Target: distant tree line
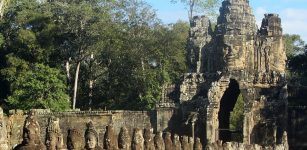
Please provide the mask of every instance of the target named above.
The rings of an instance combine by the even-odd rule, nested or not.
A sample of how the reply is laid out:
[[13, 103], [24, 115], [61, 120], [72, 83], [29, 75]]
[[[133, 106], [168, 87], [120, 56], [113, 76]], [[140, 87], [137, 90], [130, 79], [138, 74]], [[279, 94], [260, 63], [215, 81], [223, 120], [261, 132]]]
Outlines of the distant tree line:
[[29, 0], [11, 0], [4, 11], [0, 24], [0, 104], [6, 109], [48, 108], [52, 110], [59, 111], [72, 108], [91, 109], [105, 108], [110, 109], [129, 109], [138, 110], [153, 109], [160, 98], [162, 84], [174, 83], [178, 81], [181, 74], [186, 72], [185, 47], [189, 28], [188, 23], [180, 21], [174, 24], [166, 25], [162, 24], [151, 7], [143, 1], [127, 0], [49, 0], [45, 1]]

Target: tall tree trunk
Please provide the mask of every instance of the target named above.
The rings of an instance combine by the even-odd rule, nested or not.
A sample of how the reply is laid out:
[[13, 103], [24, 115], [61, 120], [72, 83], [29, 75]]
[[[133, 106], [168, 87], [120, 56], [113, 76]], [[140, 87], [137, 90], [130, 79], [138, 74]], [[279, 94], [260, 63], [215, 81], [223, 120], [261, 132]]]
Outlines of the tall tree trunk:
[[195, 0], [190, 0], [189, 3], [189, 16], [190, 26], [192, 26], [193, 20], [193, 14], [195, 2]]
[[90, 62], [90, 66], [89, 64], [90, 69], [89, 82], [89, 96], [88, 94], [89, 98], [89, 110], [91, 110], [92, 103], [93, 93], [93, 86], [94, 82], [93, 77], [94, 76], [93, 73], [93, 67], [94, 55], [95, 54], [91, 53]]
[[75, 109], [77, 95], [78, 81], [80, 66], [81, 62], [78, 62], [75, 75], [74, 91], [73, 98], [73, 109]]
[[9, 4], [10, 0], [0, 0], [0, 19], [2, 19], [4, 11]]
[[3, 15], [5, 2], [7, 0], [1, 0], [0, 3], [0, 18], [1, 20]]
[[65, 66], [66, 72], [66, 76], [69, 82], [71, 81], [70, 70], [70, 65], [69, 61], [70, 60], [66, 61]]

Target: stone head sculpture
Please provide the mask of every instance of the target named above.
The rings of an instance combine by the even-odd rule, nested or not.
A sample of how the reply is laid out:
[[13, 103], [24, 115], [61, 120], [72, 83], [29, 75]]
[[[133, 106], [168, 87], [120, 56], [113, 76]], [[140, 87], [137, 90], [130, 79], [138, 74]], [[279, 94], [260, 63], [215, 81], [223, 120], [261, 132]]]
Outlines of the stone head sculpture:
[[176, 134], [175, 133], [173, 139], [174, 149], [176, 150], [180, 150], [181, 148], [180, 137]]
[[165, 146], [165, 150], [173, 150], [173, 143], [171, 139], [171, 133], [170, 132], [166, 132], [165, 135], [164, 140]]
[[128, 129], [126, 127], [122, 127], [119, 134], [119, 142], [118, 140], [119, 148], [121, 149], [130, 150], [131, 146], [131, 137], [130, 137]]
[[94, 128], [93, 123], [90, 121], [91, 122], [87, 123], [87, 128], [85, 134], [85, 149], [87, 150], [102, 149], [102, 148], [98, 146], [98, 134]]
[[117, 137], [116, 136], [112, 125], [108, 125], [110, 126], [106, 126], [106, 131], [104, 137], [104, 148], [107, 149], [117, 149], [118, 145], [117, 141]]
[[68, 131], [67, 142], [67, 146], [68, 150], [81, 150], [82, 148], [82, 141], [83, 141], [82, 137], [83, 137], [81, 133], [78, 129], [69, 129]]
[[138, 128], [135, 128], [133, 133], [132, 148], [134, 150], [143, 150], [144, 148], [144, 142], [142, 130]]
[[37, 121], [36, 120], [35, 116], [32, 116], [34, 115], [30, 113], [26, 119], [23, 129], [23, 133], [22, 137], [23, 139], [22, 143], [18, 145], [15, 149], [16, 150], [35, 150], [37, 149], [44, 150], [46, 149], [44, 145], [41, 143], [40, 138], [40, 127]]
[[158, 131], [155, 135], [154, 139], [155, 149], [158, 150], [164, 150], [165, 148], [165, 147], [162, 135], [163, 133], [160, 131]]
[[29, 124], [25, 127], [24, 126], [23, 133], [23, 143], [27, 144], [25, 145], [36, 144], [39, 139], [39, 138], [38, 134], [39, 135], [38, 131], [39, 131], [38, 127], [34, 124], [31, 123]]
[[153, 138], [153, 129], [151, 128], [147, 128], [145, 129], [144, 130], [144, 146], [146, 150], [154, 150], [155, 148]]
[[194, 144], [194, 149], [197, 150], [202, 150], [202, 144], [200, 140], [201, 139], [197, 137]]
[[50, 117], [52, 118], [49, 118], [49, 121], [46, 133], [46, 143], [47, 150], [51, 150], [62, 149], [64, 146], [63, 142], [63, 138], [60, 127], [59, 126], [59, 119], [54, 117]]
[[182, 142], [181, 140], [182, 149], [185, 150], [189, 150], [190, 148], [189, 141], [188, 143], [189, 139], [188, 141], [188, 136], [182, 136]]
[[192, 137], [188, 137], [188, 141], [190, 146], [190, 149], [193, 149], [194, 145], [194, 138]]
[[47, 149], [48, 150], [55, 150], [57, 149], [56, 144], [57, 146], [57, 134], [53, 132], [50, 132], [46, 134], [46, 144], [45, 142]]
[[26, 143], [30, 144], [31, 143], [36, 144], [40, 144], [40, 126], [36, 119], [36, 118], [33, 111], [30, 111], [30, 112], [27, 118], [26, 119], [23, 130], [23, 142]]

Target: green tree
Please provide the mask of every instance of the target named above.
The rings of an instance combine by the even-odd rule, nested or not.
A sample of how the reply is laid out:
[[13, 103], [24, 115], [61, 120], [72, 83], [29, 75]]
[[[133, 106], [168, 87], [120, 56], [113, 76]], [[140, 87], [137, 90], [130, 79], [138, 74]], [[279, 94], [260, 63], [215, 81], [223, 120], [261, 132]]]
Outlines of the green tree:
[[[242, 133], [243, 131], [244, 112], [244, 102], [242, 94], [240, 94], [237, 99], [236, 103], [233, 109], [230, 114], [230, 130], [239, 131], [239, 133]], [[233, 137], [236, 141], [241, 142], [243, 141], [239, 141], [243, 139], [242, 135], [244, 134], [236, 134], [238, 135], [234, 135]]]
[[[88, 1], [82, 0], [80, 1], [51, 1], [47, 4], [51, 5], [52, 20], [55, 20], [56, 30], [57, 34], [55, 40], [57, 41], [55, 42], [57, 52], [63, 56], [60, 61], [65, 67], [67, 78], [68, 78], [72, 93], [73, 109], [75, 109], [77, 101], [79, 82], [82, 65], [86, 64], [86, 60], [90, 58], [91, 55], [96, 55], [96, 51], [100, 51], [96, 43], [101, 44], [105, 44], [99, 41], [104, 40], [105, 33], [102, 33], [109, 27], [108, 23], [112, 22], [111, 17], [108, 10], [111, 9], [106, 7], [107, 1], [98, 0], [96, 1]], [[74, 78], [70, 76], [73, 74]], [[102, 47], [104, 45], [99, 45]]]
[[[67, 88], [65, 82], [65, 77], [61, 74], [59, 70], [46, 66], [42, 64], [36, 64], [33, 66], [26, 66], [22, 71], [18, 71], [17, 75], [15, 75], [15, 79], [12, 79], [13, 81], [11, 85], [11, 92], [12, 94], [8, 97], [7, 101], [12, 108], [19, 109], [25, 109], [27, 110], [33, 108], [39, 108], [44, 109], [48, 108], [55, 111], [59, 111], [69, 109], [70, 106], [69, 97], [66, 93]], [[16, 71], [15, 66], [11, 68], [5, 71], [12, 70]], [[26, 65], [26, 63], [23, 64]]]
[[178, 81], [180, 74], [185, 72], [185, 46], [188, 29], [187, 23], [181, 22], [167, 26], [162, 24], [151, 7], [145, 1], [125, 0], [110, 1], [100, 0], [89, 1], [85, 0], [68, 1], [50, 0], [42, 3], [35, 0], [13, 0], [5, 12], [0, 24], [4, 42], [0, 50], [1, 89], [9, 89], [8, 92], [1, 90], [4, 99], [12, 95], [13, 87], [17, 80], [21, 80], [20, 73], [25, 72], [37, 64], [42, 64], [60, 70], [60, 74], [66, 74], [68, 92], [73, 99], [73, 106], [83, 109], [93, 108], [124, 109], [152, 109], [160, 98], [162, 85], [166, 83], [173, 83]]
[[284, 37], [286, 52], [288, 58], [287, 69], [287, 79], [289, 82], [289, 84], [303, 84], [307, 83], [307, 79], [305, 77], [307, 72], [305, 70], [307, 69], [306, 66], [306, 60], [307, 62], [306, 55], [306, 47], [305, 42], [301, 39], [300, 35], [295, 35], [297, 34], [292, 35], [288, 34], [286, 34], [282, 37]]
[[1, 48], [4, 43], [4, 37], [0, 32], [0, 46]]
[[[65, 83], [60, 75], [61, 73], [58, 69], [45, 67], [43, 65], [50, 63], [51, 55], [55, 53], [53, 43], [52, 33], [55, 25], [50, 21], [51, 16], [47, 6], [42, 4], [35, 0], [12, 0], [4, 13], [0, 26], [1, 33], [3, 33], [3, 43], [0, 49], [0, 68], [1, 76], [0, 74], [1, 89], [5, 89], [7, 89], [3, 92], [1, 91], [1, 99], [7, 99], [8, 104], [13, 108], [16, 106], [16, 108], [26, 109], [35, 108], [49, 108], [53, 110], [61, 110], [66, 109], [70, 102], [66, 102], [67, 98]], [[45, 94], [44, 100], [41, 99], [43, 91], [37, 87], [41, 86], [43, 85], [31, 85], [34, 84], [30, 82], [38, 83], [46, 85], [44, 88], [48, 89], [46, 86], [54, 87], [59, 87], [59, 89], [54, 91], [59, 93], [51, 94], [52, 90]], [[47, 78], [35, 78], [35, 77], [46, 75]], [[41, 90], [41, 93], [33, 93], [37, 90]], [[48, 76], [53, 82], [47, 80]], [[42, 70], [35, 72], [32, 70]], [[35, 98], [39, 98], [36, 101]], [[49, 102], [53, 98], [55, 99]]]
[[183, 3], [188, 11], [188, 16], [191, 24], [192, 23], [193, 15], [194, 17], [195, 13], [201, 13], [205, 14], [210, 17], [212, 17], [216, 16], [217, 9], [221, 1], [222, 0], [170, 0], [175, 3], [178, 2], [179, 2]]
[[300, 35], [292, 34], [292, 35], [290, 34], [287, 34], [283, 35], [283, 36], [285, 44], [286, 54], [288, 58], [290, 58], [294, 56], [299, 54], [303, 54], [304, 53], [305, 43], [301, 38]]

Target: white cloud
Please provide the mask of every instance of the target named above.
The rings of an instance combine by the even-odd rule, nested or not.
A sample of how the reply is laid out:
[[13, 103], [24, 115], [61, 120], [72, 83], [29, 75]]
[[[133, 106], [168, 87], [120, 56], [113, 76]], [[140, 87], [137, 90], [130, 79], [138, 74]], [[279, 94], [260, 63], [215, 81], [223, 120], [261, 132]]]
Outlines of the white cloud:
[[298, 9], [288, 8], [286, 9], [285, 9], [280, 12], [280, 16], [282, 20], [282, 24], [284, 31], [284, 33], [295, 34], [297, 34], [301, 36], [303, 40], [307, 42], [307, 9]]

